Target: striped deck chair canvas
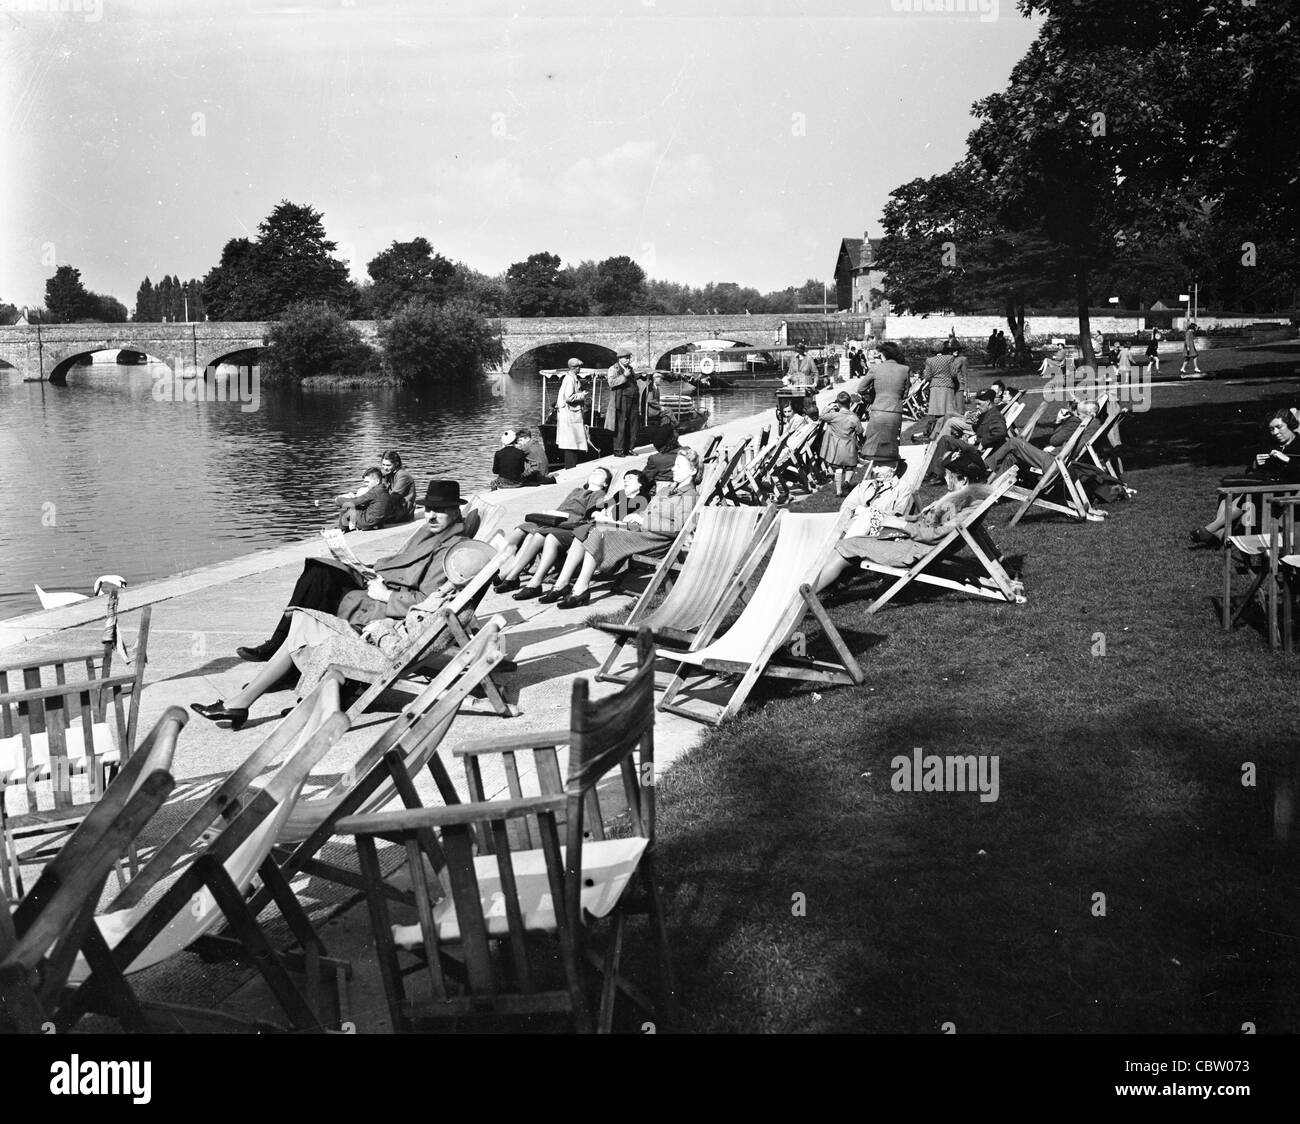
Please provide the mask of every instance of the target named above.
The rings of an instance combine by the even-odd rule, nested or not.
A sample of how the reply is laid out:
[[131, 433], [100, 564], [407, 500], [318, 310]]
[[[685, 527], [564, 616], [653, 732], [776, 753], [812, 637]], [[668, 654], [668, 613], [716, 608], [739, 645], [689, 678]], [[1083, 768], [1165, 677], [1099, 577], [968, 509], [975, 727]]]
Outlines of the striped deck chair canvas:
[[596, 675], [598, 681], [629, 682], [625, 674], [612, 672], [626, 644], [643, 628], [650, 628], [657, 643], [684, 645], [690, 651], [708, 642], [733, 604], [746, 588], [775, 535], [777, 507], [700, 507], [695, 512], [694, 538], [672, 586], [660, 604], [651, 609], [651, 603], [668, 582], [671, 571], [684, 549], [684, 536], [680, 536], [623, 623], [598, 623], [597, 627], [614, 635], [615, 643]]
[[[697, 651], [669, 654], [680, 664], [658, 707], [697, 720], [717, 724], [737, 712], [760, 677], [765, 675], [831, 684], [860, 684], [864, 675], [816, 596], [815, 585], [853, 513], [847, 511], [836, 514], [781, 514], [776, 544], [763, 576], [740, 617], [721, 636]], [[810, 659], [805, 654], [805, 638], [799, 628], [809, 611], [814, 615], [839, 659], [838, 664]], [[693, 709], [677, 701], [690, 674], [699, 678], [689, 689], [696, 693], [737, 680], [724, 703], [714, 704], [698, 698]], [[788, 645], [791, 651], [778, 655], [778, 650]]]

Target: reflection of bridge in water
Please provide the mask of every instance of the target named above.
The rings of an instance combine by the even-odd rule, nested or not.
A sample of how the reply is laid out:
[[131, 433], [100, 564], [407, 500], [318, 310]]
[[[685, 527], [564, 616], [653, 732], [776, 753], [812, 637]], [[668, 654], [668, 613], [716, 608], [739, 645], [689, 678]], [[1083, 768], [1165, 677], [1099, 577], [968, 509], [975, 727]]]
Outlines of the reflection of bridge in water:
[[[587, 317], [575, 318], [500, 318], [499, 323], [505, 354], [502, 370], [523, 375], [541, 367], [561, 366], [571, 353], [588, 365], [609, 365], [618, 350], [629, 349], [637, 368], [668, 367], [668, 356], [702, 340], [727, 339], [752, 348], [801, 340], [815, 344], [862, 337], [863, 319], [845, 316], [760, 314], [756, 315]], [[204, 322], [184, 323], [58, 324], [0, 327], [0, 362], [18, 370], [24, 380], [62, 382], [78, 359], [95, 351], [134, 350], [166, 364], [177, 374], [196, 374], [218, 363], [255, 364], [272, 322]], [[353, 321], [365, 340], [378, 344], [377, 321]]]

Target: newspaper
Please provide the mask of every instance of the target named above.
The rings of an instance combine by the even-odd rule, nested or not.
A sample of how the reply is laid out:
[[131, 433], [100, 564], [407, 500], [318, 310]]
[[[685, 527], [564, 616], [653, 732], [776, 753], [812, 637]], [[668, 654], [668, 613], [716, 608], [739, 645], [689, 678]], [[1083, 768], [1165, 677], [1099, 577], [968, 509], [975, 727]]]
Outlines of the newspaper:
[[360, 575], [367, 581], [378, 576], [378, 572], [372, 567], [359, 559], [346, 542], [342, 531], [336, 527], [321, 530], [322, 537], [335, 559]]

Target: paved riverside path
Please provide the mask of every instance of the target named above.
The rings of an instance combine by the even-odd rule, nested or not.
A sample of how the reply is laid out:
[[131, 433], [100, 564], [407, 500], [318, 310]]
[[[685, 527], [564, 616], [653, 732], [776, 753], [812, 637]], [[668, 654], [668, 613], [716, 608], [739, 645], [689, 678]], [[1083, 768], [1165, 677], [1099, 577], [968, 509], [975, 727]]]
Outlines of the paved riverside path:
[[[234, 657], [235, 646], [262, 642], [273, 629], [305, 558], [329, 554], [317, 536], [123, 591], [120, 603], [121, 627], [131, 643], [141, 607], [149, 603], [153, 610], [138, 735], [142, 738], [167, 707], [226, 698], [250, 678], [251, 666]], [[584, 624], [589, 616], [632, 605], [631, 595], [603, 593], [599, 584], [589, 607], [566, 611], [489, 591], [479, 611], [481, 620], [498, 613], [506, 619], [506, 653], [519, 664], [519, 672], [500, 678], [522, 714], [509, 720], [498, 717], [484, 700], [470, 700], [450, 729], [441, 749], [458, 786], [464, 781], [450, 755], [455, 745], [493, 735], [567, 728], [573, 679], [594, 673], [613, 644], [608, 635]], [[179, 790], [193, 796], [200, 779], [227, 774], [259, 746], [296, 698], [293, 689], [265, 694], [253, 708], [248, 724], [237, 733], [192, 714], [179, 739], [173, 767]], [[102, 632], [104, 601], [93, 600], [0, 623], [0, 662], [15, 655], [95, 646]], [[379, 1031], [388, 1027], [383, 998], [371, 955], [365, 907], [351, 909], [325, 925], [324, 936], [331, 953], [352, 960], [358, 972], [353, 1011], [359, 1030]], [[632, 460], [609, 458], [556, 474], [556, 485], [487, 492], [486, 499], [504, 508], [506, 530], [521, 522], [527, 512], [553, 508], [598, 465], [636, 467], [645, 457]], [[306, 792], [332, 785], [393, 716], [386, 697], [382, 709], [370, 709], [318, 764]], [[705, 727], [686, 718], [661, 712], [656, 716], [656, 769], [661, 772], [698, 741]], [[397, 549], [417, 524], [348, 535], [353, 550], [365, 561]], [[772, 411], [684, 437], [699, 449], [719, 430], [728, 446], [775, 420]], [[253, 1011], [263, 1009], [260, 978], [229, 1002]], [[419, 785], [423, 799], [437, 801], [426, 772]], [[494, 795], [504, 790], [503, 778], [484, 776]], [[595, 698], [618, 689], [613, 684], [593, 684]], [[833, 398], [836, 388], [818, 395], [820, 407]], [[262, 1013], [275, 1018], [273, 1004]]]

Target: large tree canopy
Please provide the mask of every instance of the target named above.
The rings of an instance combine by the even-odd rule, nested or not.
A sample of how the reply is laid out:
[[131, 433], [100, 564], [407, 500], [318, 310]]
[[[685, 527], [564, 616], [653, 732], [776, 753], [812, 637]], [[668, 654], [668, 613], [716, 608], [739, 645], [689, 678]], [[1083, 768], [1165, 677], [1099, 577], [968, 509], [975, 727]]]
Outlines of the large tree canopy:
[[370, 292], [371, 313], [378, 318], [389, 317], [398, 305], [410, 300], [421, 300], [439, 304], [453, 296], [462, 294], [464, 286], [462, 275], [451, 261], [434, 251], [428, 240], [421, 236], [406, 242], [396, 241], [370, 261], [367, 268], [373, 283]]

